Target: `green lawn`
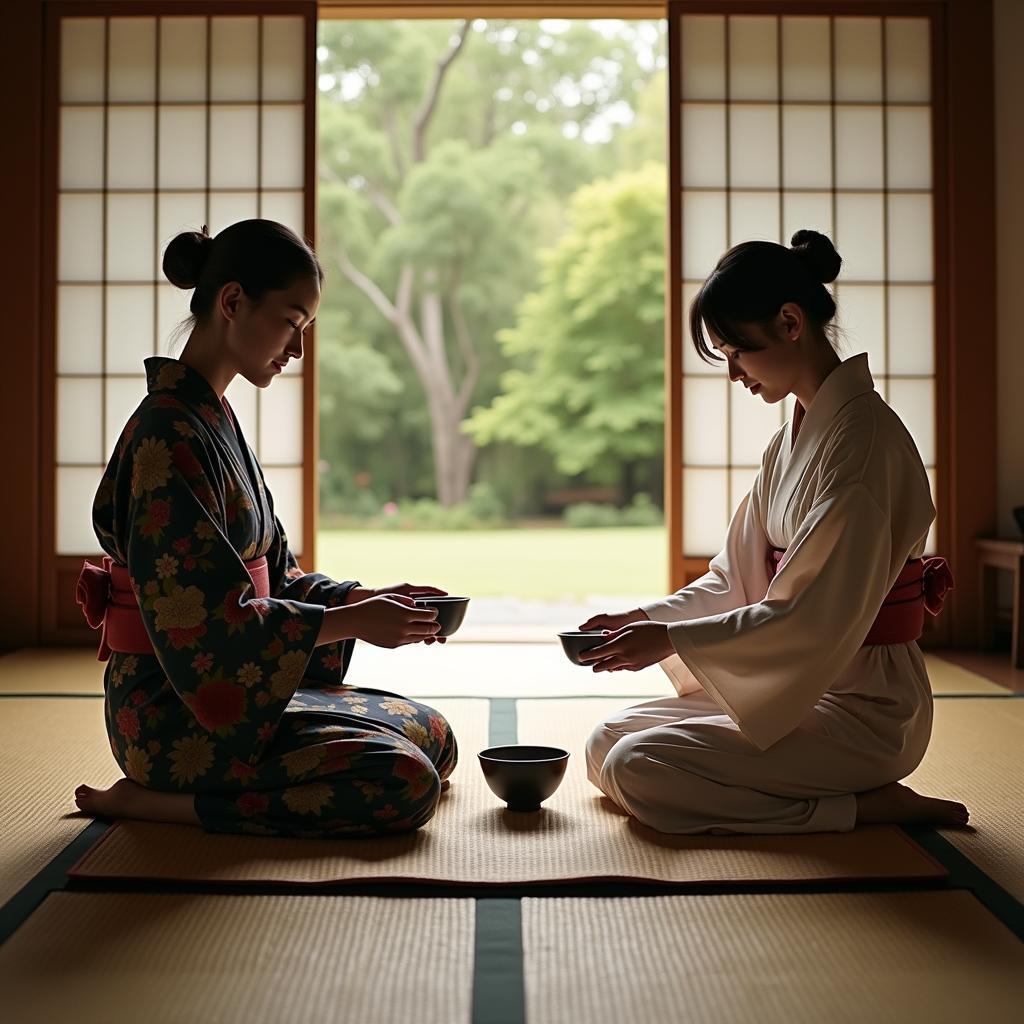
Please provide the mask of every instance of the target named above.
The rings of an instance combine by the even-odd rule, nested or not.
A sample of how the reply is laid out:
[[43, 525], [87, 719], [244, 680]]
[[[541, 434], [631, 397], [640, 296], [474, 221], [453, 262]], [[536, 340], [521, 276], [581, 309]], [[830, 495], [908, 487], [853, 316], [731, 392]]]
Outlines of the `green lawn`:
[[667, 541], [664, 527], [609, 529], [516, 529], [455, 532], [348, 530], [326, 530], [319, 532], [317, 569], [337, 579], [358, 579], [368, 585], [381, 585], [404, 581], [439, 586], [451, 592], [480, 596], [512, 596], [525, 599], [578, 599], [593, 595], [661, 595], [667, 587]]

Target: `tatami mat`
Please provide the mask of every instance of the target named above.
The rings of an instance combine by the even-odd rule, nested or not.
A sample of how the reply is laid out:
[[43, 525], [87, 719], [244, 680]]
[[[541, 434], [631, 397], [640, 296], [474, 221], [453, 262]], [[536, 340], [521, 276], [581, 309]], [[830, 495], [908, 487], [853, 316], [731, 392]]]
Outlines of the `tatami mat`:
[[574, 752], [565, 782], [539, 814], [509, 813], [485, 786], [475, 755], [486, 744], [478, 701], [436, 701], [433, 705], [448, 716], [460, 741], [461, 763], [433, 821], [413, 836], [340, 842], [251, 838], [207, 834], [193, 828], [132, 822], [117, 824], [72, 870], [73, 877], [208, 881], [222, 883], [263, 882], [294, 885], [383, 880], [413, 880], [442, 883], [517, 884], [610, 879], [683, 884], [822, 881], [836, 879], [933, 879], [947, 873], [899, 829], [880, 827], [843, 834], [822, 834], [797, 837], [676, 837], [660, 835], [611, 810], [583, 777], [581, 750], [585, 737], [607, 700], [519, 701], [521, 740], [546, 743], [551, 737]]
[[1011, 692], [1004, 687], [998, 685], [978, 674], [953, 663], [939, 656], [927, 654], [925, 655], [932, 691], [936, 696], [955, 695], [987, 695], [1012, 696]]
[[360, 897], [77, 893], [59, 892], [52, 895], [0, 950], [0, 986], [4, 1018], [19, 1024], [52, 1024], [56, 1021], [97, 1024], [131, 1020], [155, 1024], [206, 1021], [228, 1024], [280, 1024], [285, 1021], [462, 1024], [470, 1021], [474, 938], [474, 902], [466, 899], [387, 899]]
[[112, 756], [105, 731], [102, 701], [74, 699], [13, 698], [0, 702], [0, 907], [87, 826], [90, 819], [77, 815], [73, 793], [78, 784], [85, 782], [97, 786], [109, 786], [122, 774]]
[[1024, 903], [1024, 768], [1024, 700], [961, 700], [936, 703], [932, 740], [921, 767], [907, 780], [915, 788], [930, 795], [959, 800], [968, 806], [976, 833], [953, 830], [939, 830], [992, 879]]
[[[523, 698], [596, 696], [609, 692], [638, 698], [672, 694], [671, 684], [662, 671], [655, 666], [638, 673], [595, 674], [590, 670], [569, 663], [557, 642], [538, 643], [452, 643], [441, 646], [410, 645], [393, 651], [358, 644], [347, 681], [351, 685], [394, 691], [413, 698], [438, 696]], [[0, 657], [0, 693], [51, 693], [102, 694], [104, 665], [98, 662], [92, 649], [77, 648], [20, 650]], [[933, 655], [926, 655], [933, 691], [939, 695], [972, 694], [1010, 696], [1010, 692], [975, 673]]]
[[652, 831], [621, 812], [587, 781], [584, 750], [587, 737], [597, 722], [626, 704], [619, 699], [517, 701], [518, 736], [521, 743], [558, 745], [570, 751], [570, 763], [560, 789], [546, 802], [547, 831], [564, 835], [581, 873], [682, 882], [784, 882], [847, 879], [938, 877], [947, 873], [897, 827], [876, 826], [847, 833], [821, 833], [792, 836], [669, 836]]
[[921, 893], [674, 896], [634, 899], [524, 899], [523, 934], [527, 1018], [531, 1024], [620, 1024], [624, 1021], [684, 1021], [706, 1024], [819, 1024], [823, 1021], [862, 1024], [985, 1020], [988, 1024], [1019, 1022], [1024, 998], [1024, 947], [966, 891]]
[[37, 694], [102, 694], [104, 665], [97, 660], [95, 649], [73, 648], [37, 648], [20, 650], [0, 656], [0, 693]]

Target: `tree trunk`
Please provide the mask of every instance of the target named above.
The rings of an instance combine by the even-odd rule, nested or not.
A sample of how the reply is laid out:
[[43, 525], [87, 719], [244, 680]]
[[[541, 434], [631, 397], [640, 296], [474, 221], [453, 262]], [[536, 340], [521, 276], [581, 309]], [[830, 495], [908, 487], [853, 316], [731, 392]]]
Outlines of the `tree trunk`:
[[435, 473], [439, 503], [446, 508], [466, 501], [477, 450], [471, 440], [460, 431], [462, 414], [444, 394], [444, 383], [423, 380], [432, 427], [432, 444], [435, 463]]
[[[457, 389], [445, 342], [445, 329], [440, 295], [434, 290], [428, 290], [421, 296], [419, 334], [422, 339], [424, 357], [416, 367], [425, 394], [432, 427], [432, 440], [439, 502], [446, 508], [466, 501], [476, 450], [470, 439], [461, 433], [460, 427], [469, 399], [457, 397]], [[428, 272], [424, 277], [424, 284], [435, 284], [436, 277]]]

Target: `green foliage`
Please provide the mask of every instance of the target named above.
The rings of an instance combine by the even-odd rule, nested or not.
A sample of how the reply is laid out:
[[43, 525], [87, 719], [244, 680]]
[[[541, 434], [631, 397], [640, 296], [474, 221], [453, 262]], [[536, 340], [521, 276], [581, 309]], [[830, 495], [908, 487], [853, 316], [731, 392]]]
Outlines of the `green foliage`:
[[611, 462], [651, 459], [661, 451], [663, 422], [664, 261], [664, 168], [651, 164], [584, 187], [571, 201], [568, 228], [558, 245], [544, 256], [541, 288], [523, 299], [518, 325], [499, 334], [505, 354], [517, 364], [502, 377], [502, 391], [488, 407], [477, 408], [465, 427], [478, 443], [506, 442], [547, 448], [564, 474], [579, 474]]
[[645, 492], [640, 492], [634, 496], [631, 504], [622, 511], [622, 525], [626, 526], [641, 527], [660, 525], [664, 522], [663, 512], [653, 501], [650, 495]]
[[470, 513], [478, 522], [495, 524], [504, 521], [506, 514], [505, 507], [493, 486], [486, 482], [481, 481], [471, 486], [466, 506]]
[[630, 505], [621, 509], [609, 504], [582, 502], [567, 506], [563, 512], [563, 518], [566, 526], [573, 528], [603, 528], [660, 526], [663, 521], [662, 513], [645, 491], [635, 495]]
[[619, 510], [614, 505], [588, 502], [580, 502], [566, 507], [563, 513], [563, 518], [566, 526], [577, 529], [588, 528], [607, 528], [619, 526]]
[[[394, 301], [403, 266], [415, 269], [410, 312], [418, 317], [424, 287], [456, 293], [480, 367], [472, 403], [486, 409], [506, 390], [511, 370], [530, 375], [536, 359], [497, 340], [506, 330], [523, 330], [523, 295], [544, 288], [539, 252], [559, 245], [579, 189], [601, 175], [612, 175], [664, 147], [663, 29], [651, 22], [519, 21], [477, 19], [448, 69], [418, 152], [414, 126], [425, 109], [438, 64], [463, 26], [460, 21], [322, 21], [318, 51], [320, 140], [319, 248], [328, 278], [319, 315], [318, 345], [321, 373], [322, 506], [327, 515], [364, 516], [393, 500], [408, 509], [412, 500], [437, 496], [428, 412], [421, 382], [392, 323], [344, 269], [348, 263], [374, 284], [385, 301]], [[575, 461], [560, 451], [495, 436], [480, 453], [473, 479], [487, 484], [507, 515], [536, 514], [547, 491], [566, 483], [566, 474], [618, 482], [625, 449], [641, 467], [658, 461], [645, 444], [587, 450], [577, 440]], [[618, 305], [618, 329], [631, 330], [647, 310], [622, 317], [627, 298], [615, 304], [607, 296], [582, 313], [578, 331]], [[445, 305], [442, 343], [457, 382], [467, 366]], [[633, 431], [643, 417], [624, 416], [622, 403], [583, 430]], [[661, 226], [648, 257], [661, 261]], [[609, 126], [599, 139], [587, 135], [604, 122]], [[596, 371], [609, 379], [616, 371], [610, 367]], [[594, 239], [613, 258], [615, 248]], [[425, 505], [414, 516], [432, 515]], [[600, 276], [592, 265], [584, 276]]]
[[488, 483], [479, 483], [472, 486], [467, 501], [447, 508], [431, 497], [402, 502], [367, 521], [365, 525], [371, 528], [394, 530], [451, 530], [492, 529], [505, 524], [504, 508]]

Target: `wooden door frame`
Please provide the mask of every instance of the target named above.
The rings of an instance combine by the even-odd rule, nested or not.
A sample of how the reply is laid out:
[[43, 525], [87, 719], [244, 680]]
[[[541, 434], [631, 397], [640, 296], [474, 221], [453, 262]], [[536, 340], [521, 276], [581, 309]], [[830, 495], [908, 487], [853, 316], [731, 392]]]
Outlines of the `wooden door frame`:
[[[909, 16], [930, 17], [932, 29], [934, 245], [935, 249], [936, 409], [936, 448], [938, 550], [949, 559], [958, 583], [941, 618], [929, 622], [926, 637], [929, 646], [973, 646], [977, 636], [977, 574], [973, 538], [994, 530], [997, 520], [996, 374], [994, 90], [993, 78], [976, 72], [990, 64], [992, 52], [992, 14], [990, 0], [711, 0], [669, 0], [669, 64], [675, 68], [680, 51], [679, 18], [682, 14], [836, 15]], [[669, 201], [666, 342], [665, 514], [668, 527], [670, 590], [677, 590], [707, 571], [708, 559], [683, 556], [683, 423], [682, 419], [683, 351], [686, 312], [682, 309], [681, 166], [680, 108], [679, 74], [669, 76]]]
[[[63, 17], [258, 16], [288, 15], [305, 17], [304, 52], [306, 56], [304, 112], [305, 148], [304, 213], [305, 234], [316, 244], [316, 4], [314, 0], [127, 0], [55, 0], [37, 5], [42, 8], [41, 64], [44, 76], [41, 89], [40, 218], [41, 258], [39, 268], [39, 343], [36, 364], [39, 377], [38, 404], [38, 460], [36, 464], [38, 589], [37, 642], [48, 644], [90, 644], [96, 636], [85, 625], [75, 599], [75, 585], [83, 557], [56, 554], [56, 281], [60, 56], [60, 22]], [[318, 510], [317, 492], [318, 399], [319, 387], [315, 328], [306, 334], [303, 373], [303, 550], [299, 555], [308, 564], [314, 564]]]
[[[936, 368], [937, 404], [948, 412], [938, 435], [940, 543], [957, 573], [958, 587], [950, 596], [944, 637], [957, 646], [972, 646], [976, 639], [974, 536], [996, 530], [996, 499], [994, 86], [991, 76], [977, 71], [992, 66], [991, 0], [905, 0], [898, 4], [808, 0], [737, 0], [700, 6], [730, 13], [931, 13], [937, 27], [934, 60], [936, 103], [943, 111], [933, 127], [936, 162], [936, 286], [945, 281]], [[49, 239], [42, 231], [47, 186], [53, 192], [55, 168], [46, 169], [44, 127], [44, 69], [52, 66], [44, 39], [49, 0], [20, 0], [6, 9], [0, 79], [6, 95], [15, 95], [3, 141], [8, 188], [5, 200], [10, 244], [0, 256], [9, 294], [24, 301], [0, 385], [8, 443], [8, 493], [17, 497], [5, 508], [2, 550], [8, 584], [0, 608], [0, 650], [56, 642], [92, 641], [80, 628], [69, 592], [62, 602], [76, 628], [56, 631], [56, 580], [43, 581], [52, 563], [52, 515], [43, 508], [43, 478], [52, 471], [44, 461], [44, 434], [52, 454], [53, 381], [43, 377], [43, 320], [54, 317], [42, 294]], [[682, 558], [681, 533], [681, 474], [681, 353], [682, 319], [678, 289], [678, 207], [669, 221], [669, 309], [666, 324], [666, 515], [669, 525], [669, 582], [674, 589], [703, 572], [707, 561]], [[670, 41], [676, 14], [695, 5], [681, 2], [630, 4], [608, 2], [514, 3], [446, 2], [337, 3], [326, 0], [319, 7], [325, 17], [445, 17], [472, 13], [490, 16], [596, 16], [669, 17]], [[316, 493], [317, 394], [315, 357], [305, 372], [304, 493]], [[250, 0], [218, 0], [214, 3], [166, 0], [160, 9], [185, 14], [259, 12], [264, 5]], [[118, 0], [102, 6], [105, 13], [143, 13], [147, 3]], [[303, 530], [315, 544], [316, 501], [307, 499]], [[315, 112], [307, 111], [307, 162], [315, 148]], [[315, 228], [315, 189], [306, 191], [306, 222]], [[670, 180], [680, 180], [678, 147], [669, 147]], [[61, 0], [84, 14], [91, 0]], [[292, 14], [314, 1], [297, 0], [287, 7]], [[953, 346], [953, 338], [970, 339], [970, 345]], [[670, 109], [677, 108], [679, 96], [670, 97]], [[680, 200], [670, 192], [670, 208]]]

